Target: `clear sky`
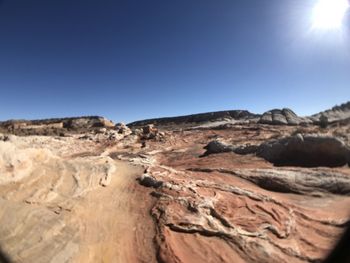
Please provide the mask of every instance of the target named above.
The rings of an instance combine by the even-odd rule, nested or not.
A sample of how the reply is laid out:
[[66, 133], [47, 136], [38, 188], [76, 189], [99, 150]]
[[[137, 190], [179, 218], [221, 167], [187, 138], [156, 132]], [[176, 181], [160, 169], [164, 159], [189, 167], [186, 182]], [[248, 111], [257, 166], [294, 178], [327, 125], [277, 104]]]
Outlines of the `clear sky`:
[[235, 109], [246, 109], [256, 113], [261, 113], [272, 108], [289, 107], [301, 115], [311, 114], [350, 100], [350, 15], [345, 16], [341, 29], [313, 29], [312, 12], [317, 0], [115, 0], [0, 0], [0, 119], [23, 118], [29, 119], [38, 118], [90, 115], [101, 115], [116, 121], [130, 121], [152, 117], [169, 116], [202, 112]]

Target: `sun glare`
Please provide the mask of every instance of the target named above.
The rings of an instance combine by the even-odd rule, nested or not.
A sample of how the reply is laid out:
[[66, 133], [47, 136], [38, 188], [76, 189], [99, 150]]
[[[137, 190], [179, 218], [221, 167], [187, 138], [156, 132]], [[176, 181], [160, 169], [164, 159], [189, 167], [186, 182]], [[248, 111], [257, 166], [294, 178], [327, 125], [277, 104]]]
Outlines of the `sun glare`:
[[313, 28], [322, 29], [338, 29], [342, 27], [342, 23], [345, 15], [349, 6], [348, 0], [318, 0], [313, 10], [313, 15], [312, 20]]

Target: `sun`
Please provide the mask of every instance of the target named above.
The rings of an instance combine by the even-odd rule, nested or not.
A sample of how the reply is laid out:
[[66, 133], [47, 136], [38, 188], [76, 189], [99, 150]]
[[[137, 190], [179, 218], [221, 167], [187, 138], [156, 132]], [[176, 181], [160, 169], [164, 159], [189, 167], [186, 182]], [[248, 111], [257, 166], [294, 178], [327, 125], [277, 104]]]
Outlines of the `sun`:
[[342, 27], [342, 23], [345, 15], [349, 6], [348, 0], [318, 0], [313, 10], [312, 19], [312, 24], [313, 28], [322, 29], [338, 29]]

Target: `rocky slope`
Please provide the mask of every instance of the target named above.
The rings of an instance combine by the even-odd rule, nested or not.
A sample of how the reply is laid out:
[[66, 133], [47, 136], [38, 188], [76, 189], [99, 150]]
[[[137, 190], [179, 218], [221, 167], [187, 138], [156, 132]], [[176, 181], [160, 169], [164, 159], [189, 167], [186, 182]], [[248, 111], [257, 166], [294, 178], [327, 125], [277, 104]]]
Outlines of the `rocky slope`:
[[[349, 165], [350, 123], [342, 122], [323, 128], [316, 125], [271, 125], [258, 123], [257, 117], [232, 117], [228, 125], [223, 123], [220, 114], [209, 121], [200, 121], [187, 126], [186, 118], [156, 126], [149, 125], [139, 128], [142, 122], [133, 125], [131, 130], [123, 124], [113, 125], [98, 118], [74, 120], [75, 129], [68, 125], [70, 119], [26, 123], [32, 128], [30, 135], [23, 132], [23, 126], [2, 126], [4, 134], [0, 136], [0, 246], [11, 262], [237, 262], [322, 262], [332, 250], [350, 223], [350, 170]], [[47, 132], [46, 136], [41, 136], [43, 131]]]
[[337, 122], [348, 119], [350, 118], [350, 101], [348, 102], [334, 107], [330, 109], [311, 116], [311, 119], [316, 123], [320, 121], [321, 116], [325, 116], [328, 120], [330, 122]]

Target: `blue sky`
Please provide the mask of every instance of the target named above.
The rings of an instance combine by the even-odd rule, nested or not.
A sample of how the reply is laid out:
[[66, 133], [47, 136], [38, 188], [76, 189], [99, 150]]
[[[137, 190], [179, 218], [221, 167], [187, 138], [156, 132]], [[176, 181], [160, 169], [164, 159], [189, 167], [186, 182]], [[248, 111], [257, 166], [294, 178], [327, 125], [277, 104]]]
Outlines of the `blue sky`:
[[190, 0], [169, 1], [165, 0], [103, 0], [99, 1], [83, 0], [1, 0], [0, 5], [0, 119], [22, 118], [31, 119], [54, 117], [90, 115], [101, 115], [117, 121], [132, 121], [151, 117], [172, 116], [202, 112], [235, 109], [246, 109], [256, 113], [261, 113], [272, 108], [289, 107], [302, 115], [311, 114], [350, 100], [350, 22], [347, 16], [342, 30], [328, 31], [312, 30], [310, 20], [312, 8], [317, 0]]

